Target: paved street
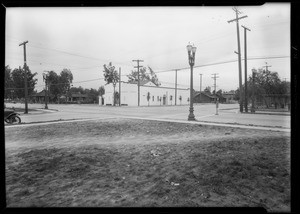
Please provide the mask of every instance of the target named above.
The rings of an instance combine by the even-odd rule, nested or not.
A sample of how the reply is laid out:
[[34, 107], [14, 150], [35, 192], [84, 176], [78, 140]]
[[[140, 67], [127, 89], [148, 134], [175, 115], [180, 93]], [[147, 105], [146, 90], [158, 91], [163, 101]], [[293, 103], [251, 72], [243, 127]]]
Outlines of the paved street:
[[[78, 105], [50, 104], [49, 106], [49, 110], [44, 110], [44, 104], [29, 104], [29, 109], [40, 109], [37, 111], [31, 111], [28, 115], [21, 113], [21, 118], [23, 123], [41, 122], [62, 120], [79, 119], [97, 119], [123, 116], [130, 117], [134, 117], [154, 119], [162, 119], [183, 121], [187, 121], [189, 110], [189, 106], [161, 106], [139, 107], [128, 107], [124, 106], [120, 107], [104, 106], [99, 106], [95, 104]], [[264, 126], [269, 127], [290, 128], [290, 116], [288, 115], [252, 114], [238, 113], [238, 104], [220, 104], [219, 107], [218, 115], [216, 115], [216, 109], [214, 104], [194, 105], [194, 113], [197, 121], [204, 122], [228, 124], [237, 124], [253, 126]], [[6, 107], [24, 107], [24, 104], [12, 104], [8, 103]]]

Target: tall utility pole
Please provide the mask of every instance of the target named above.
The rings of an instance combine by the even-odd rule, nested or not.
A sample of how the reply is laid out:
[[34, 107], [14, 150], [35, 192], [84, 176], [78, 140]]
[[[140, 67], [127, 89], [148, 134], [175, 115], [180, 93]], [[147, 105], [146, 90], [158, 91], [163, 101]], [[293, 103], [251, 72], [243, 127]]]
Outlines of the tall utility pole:
[[119, 106], [121, 106], [121, 67], [119, 67]]
[[[216, 79], [220, 77], [217, 76], [217, 73], [215, 73], [211, 75], [213, 75], [212, 79], [213, 77], [214, 81], [214, 87], [215, 95], [216, 97], [216, 85], [217, 87], [216, 83]], [[215, 101], [215, 103], [217, 99], [215, 97]]]
[[143, 62], [143, 60], [142, 60], [136, 59], [138, 60], [132, 60], [134, 63], [136, 61], [137, 62], [137, 66], [135, 66], [133, 67], [138, 69], [138, 106], [140, 106], [140, 81], [139, 68], [141, 67], [143, 67], [139, 65], [139, 62]]
[[200, 76], [200, 104], [201, 102], [201, 98], [202, 84], [202, 75], [204, 74], [199, 74]]
[[242, 96], [242, 74], [241, 61], [240, 44], [239, 27], [239, 19], [246, 18], [247, 16], [247, 15], [240, 17], [238, 17], [239, 13], [240, 15], [241, 13], [238, 9], [234, 7], [233, 10], [234, 10], [236, 14], [236, 18], [228, 21], [228, 23], [230, 23], [234, 21], [236, 21], [237, 31], [237, 36], [238, 50], [237, 54], [238, 54], [239, 78], [239, 86], [240, 104], [240, 112], [243, 112], [243, 104], [241, 100]]
[[252, 82], [253, 86], [252, 88], [253, 93], [252, 102], [251, 112], [254, 113], [255, 113], [255, 105], [254, 107], [255, 103], [256, 94], [255, 96], [256, 90], [255, 81], [255, 77], [256, 73], [254, 69], [252, 69], [252, 78], [253, 84]]
[[20, 44], [19, 45], [19, 46], [23, 45], [24, 51], [24, 77], [25, 81], [24, 79], [25, 83], [25, 110], [24, 114], [28, 114], [28, 100], [27, 102], [28, 96], [27, 81], [27, 71], [26, 56], [26, 43], [28, 43], [28, 41], [26, 41]]
[[267, 63], [268, 62], [265, 62], [266, 64], [267, 65], [262, 67], [266, 67], [266, 71], [268, 72], [268, 67], [273, 67], [272, 66], [268, 66]]
[[176, 68], [175, 73], [175, 105], [177, 105], [177, 71], [178, 71]]
[[248, 110], [248, 106], [247, 91], [247, 30], [250, 31], [252, 31], [246, 27], [242, 25], [242, 26], [244, 29], [244, 52], [245, 64], [244, 62], [245, 66], [245, 93], [244, 91], [245, 97], [245, 111], [247, 114]]

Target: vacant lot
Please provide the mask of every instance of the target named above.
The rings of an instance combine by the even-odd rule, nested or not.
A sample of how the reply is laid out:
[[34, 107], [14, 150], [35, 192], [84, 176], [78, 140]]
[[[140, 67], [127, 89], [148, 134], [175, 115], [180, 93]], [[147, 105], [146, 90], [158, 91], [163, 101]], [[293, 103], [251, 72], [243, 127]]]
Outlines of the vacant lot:
[[269, 211], [290, 211], [290, 138], [288, 133], [240, 129], [235, 128], [136, 120], [122, 119], [109, 120], [65, 123], [30, 127], [6, 128], [5, 132], [6, 158], [6, 183], [7, 203], [8, 207], [20, 207], [35, 206], [39, 207], [108, 206], [189, 206], [228, 206], [232, 207], [239, 206], [265, 207]]

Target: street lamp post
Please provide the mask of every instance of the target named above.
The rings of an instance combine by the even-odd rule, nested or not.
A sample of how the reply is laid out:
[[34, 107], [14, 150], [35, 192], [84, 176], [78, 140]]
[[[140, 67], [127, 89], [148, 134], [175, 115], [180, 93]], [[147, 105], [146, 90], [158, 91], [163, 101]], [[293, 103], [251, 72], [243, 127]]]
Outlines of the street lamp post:
[[47, 90], [48, 84], [48, 79], [49, 73], [47, 72], [43, 72], [43, 79], [45, 82], [45, 109], [48, 109], [48, 98], [47, 94], [48, 88]]
[[194, 121], [195, 119], [195, 117], [193, 111], [194, 111], [193, 104], [193, 68], [195, 60], [195, 57], [196, 47], [189, 44], [190, 45], [187, 45], [188, 56], [191, 73], [190, 82], [190, 105], [188, 119], [190, 121]]

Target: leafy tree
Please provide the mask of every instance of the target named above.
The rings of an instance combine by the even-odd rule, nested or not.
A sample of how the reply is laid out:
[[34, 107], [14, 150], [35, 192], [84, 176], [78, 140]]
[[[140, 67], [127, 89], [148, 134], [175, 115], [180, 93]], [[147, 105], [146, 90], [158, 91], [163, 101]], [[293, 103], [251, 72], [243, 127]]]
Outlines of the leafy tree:
[[68, 95], [80, 93], [80, 94], [84, 94], [85, 93], [85, 89], [80, 86], [78, 87], [71, 87], [69, 90]]
[[[112, 66], [112, 64], [110, 61], [109, 65], [105, 65], [104, 63], [104, 72], [103, 70], [104, 74], [103, 73], [104, 77], [104, 78], [106, 82], [106, 84], [110, 84], [111, 83], [113, 84], [114, 92], [113, 94], [115, 95], [115, 88], [116, 84], [119, 80], [119, 76], [117, 70], [115, 70], [115, 66]], [[115, 106], [115, 98], [113, 99], [114, 101], [113, 105]]]
[[211, 94], [211, 87], [207, 86], [204, 90], [205, 93], [210, 94]]
[[114, 93], [114, 103], [119, 103], [119, 93], [120, 92], [116, 91]]
[[98, 90], [98, 93], [101, 98], [101, 106], [103, 104], [102, 99], [103, 101], [103, 95], [105, 94], [105, 90], [104, 86], [100, 86]]
[[70, 89], [72, 81], [73, 81], [73, 76], [72, 72], [68, 69], [64, 68], [61, 72], [59, 77], [60, 89], [60, 93], [62, 94], [66, 94], [66, 92]]
[[[24, 74], [25, 70], [23, 66], [23, 69], [19, 68], [20, 69], [14, 69], [11, 73], [11, 79], [13, 83], [14, 91], [14, 95], [18, 98], [24, 98], [25, 96], [25, 78]], [[28, 66], [27, 67], [26, 71], [27, 75], [27, 82], [28, 96], [29, 96], [33, 93], [35, 85], [36, 85], [37, 81], [37, 79], [33, 78], [38, 74], [36, 73], [31, 73], [31, 72]]]
[[[250, 99], [251, 102], [254, 98], [258, 101], [264, 101], [265, 105], [269, 108], [269, 104], [266, 99], [266, 96], [272, 96], [272, 94], [275, 98], [285, 94], [289, 93], [289, 87], [286, 83], [281, 81], [279, 77], [277, 72], [268, 71], [261, 69], [255, 70], [257, 69], [251, 69], [253, 70], [251, 71], [255, 73], [254, 82], [253, 84], [253, 80], [252, 76], [248, 78], [247, 85], [248, 83], [247, 91], [247, 95]], [[276, 98], [275, 101], [275, 106], [276, 108], [279, 103], [277, 99]], [[244, 84], [243, 87], [243, 93], [242, 91], [243, 96], [242, 99], [244, 99]]]
[[[147, 73], [147, 69], [144, 67], [142, 67], [139, 71], [140, 81], [150, 81], [156, 85], [156, 86], [160, 86], [161, 84], [158, 80], [158, 79], [154, 71], [148, 65], [148, 67], [150, 74]], [[127, 81], [130, 82], [137, 82], [138, 80], [138, 71], [130, 71], [132, 72], [128, 75], [127, 76], [129, 80]]]
[[222, 96], [223, 93], [221, 89], [217, 91], [216, 94], [220, 96]]
[[101, 97], [105, 94], [105, 90], [104, 86], [100, 86], [98, 90], [99, 96], [101, 96]]
[[149, 65], [148, 68], [150, 72], [151, 78], [151, 82], [155, 84], [156, 86], [160, 86], [161, 84], [159, 81], [157, 76], [153, 70]]
[[11, 69], [8, 65], [6, 66], [5, 67], [5, 93], [4, 95], [5, 99], [10, 98], [12, 99], [13, 97], [13, 91], [14, 93], [13, 86], [13, 82], [11, 73]]
[[61, 91], [60, 77], [56, 72], [52, 71], [48, 71], [47, 83], [48, 87], [49, 99], [53, 101], [56, 101], [58, 97], [62, 94]]
[[99, 99], [98, 98], [99, 94], [98, 90], [91, 88], [88, 93], [88, 96], [90, 100], [94, 103], [98, 103]]

